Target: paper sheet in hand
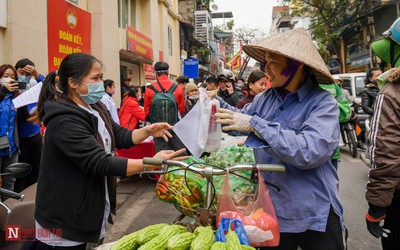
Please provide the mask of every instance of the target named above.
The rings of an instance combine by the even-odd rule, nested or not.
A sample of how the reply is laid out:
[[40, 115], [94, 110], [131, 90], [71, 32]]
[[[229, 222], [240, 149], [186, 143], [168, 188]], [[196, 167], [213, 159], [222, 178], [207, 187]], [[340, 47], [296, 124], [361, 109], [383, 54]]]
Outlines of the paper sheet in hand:
[[38, 100], [40, 92], [42, 86], [42, 82], [40, 82], [33, 87], [24, 92], [20, 95], [17, 97], [13, 99], [13, 101], [15, 108], [18, 108], [29, 104], [38, 102]]
[[[201, 148], [197, 139], [198, 138], [200, 119], [201, 114], [200, 113], [200, 107], [199, 102], [190, 110], [190, 112], [183, 117], [179, 122], [175, 124], [173, 130], [180, 139], [187, 149], [191, 152], [194, 157], [199, 158], [203, 152], [203, 149]], [[206, 136], [208, 135], [203, 135]]]

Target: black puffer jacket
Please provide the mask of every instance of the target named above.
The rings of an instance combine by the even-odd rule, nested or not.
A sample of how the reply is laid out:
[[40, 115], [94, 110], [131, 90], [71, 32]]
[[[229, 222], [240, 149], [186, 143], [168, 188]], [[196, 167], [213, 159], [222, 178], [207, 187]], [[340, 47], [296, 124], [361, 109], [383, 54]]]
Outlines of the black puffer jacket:
[[377, 85], [378, 84], [372, 83], [368, 84], [367, 84], [365, 88], [362, 90], [361, 95], [361, 102], [362, 108], [365, 113], [370, 115], [372, 116], [374, 111], [373, 108], [373, 104], [374, 106], [375, 99], [379, 92], [379, 89]]

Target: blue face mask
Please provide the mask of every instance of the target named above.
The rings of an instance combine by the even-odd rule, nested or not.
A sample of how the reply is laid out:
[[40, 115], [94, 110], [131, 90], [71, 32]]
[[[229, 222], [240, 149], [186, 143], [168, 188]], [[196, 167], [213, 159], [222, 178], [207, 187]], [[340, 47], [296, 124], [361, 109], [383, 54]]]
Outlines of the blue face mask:
[[87, 104], [92, 104], [96, 103], [101, 100], [103, 95], [105, 91], [104, 89], [104, 85], [103, 81], [99, 81], [101, 82], [91, 83], [82, 83], [85, 84], [88, 88], [88, 93], [85, 95], [82, 94], [78, 91], [83, 99]]
[[30, 83], [30, 79], [32, 78], [21, 75], [18, 75], [18, 81], [21, 82], [26, 82], [28, 85]]

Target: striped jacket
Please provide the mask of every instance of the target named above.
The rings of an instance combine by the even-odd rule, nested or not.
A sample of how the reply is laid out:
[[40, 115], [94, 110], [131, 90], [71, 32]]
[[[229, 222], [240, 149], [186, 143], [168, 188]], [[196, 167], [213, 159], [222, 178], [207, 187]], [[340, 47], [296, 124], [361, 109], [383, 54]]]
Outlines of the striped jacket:
[[366, 198], [368, 202], [376, 206], [383, 207], [388, 207], [392, 201], [394, 191], [400, 188], [400, 83], [395, 83], [391, 82], [383, 86], [375, 100], [374, 109], [374, 113], [371, 124], [371, 132], [369, 138], [371, 144], [369, 147], [369, 152], [372, 165], [369, 175], [369, 180], [367, 184]]

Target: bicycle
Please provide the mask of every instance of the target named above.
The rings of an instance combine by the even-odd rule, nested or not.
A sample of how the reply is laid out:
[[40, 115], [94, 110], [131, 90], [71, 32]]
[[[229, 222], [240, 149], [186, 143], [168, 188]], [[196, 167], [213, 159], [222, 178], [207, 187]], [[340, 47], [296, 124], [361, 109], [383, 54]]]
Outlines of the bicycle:
[[[141, 175], [166, 174], [177, 170], [169, 170], [170, 165], [171, 166], [179, 167], [179, 170], [187, 170], [204, 176], [206, 180], [206, 188], [205, 207], [196, 207], [195, 214], [196, 221], [195, 226], [204, 226], [211, 225], [216, 228], [216, 209], [212, 207], [216, 194], [213, 182], [213, 176], [226, 174], [227, 170], [226, 169], [216, 168], [208, 164], [200, 163], [189, 164], [181, 161], [157, 159], [151, 158], [144, 158], [142, 162], [146, 165], [157, 165], [162, 166], [160, 170], [142, 172]], [[242, 171], [251, 170], [252, 172], [250, 180], [253, 183], [257, 183], [258, 175], [258, 169], [262, 172], [285, 172], [285, 166], [277, 164], [260, 164], [248, 165], [240, 164], [228, 168], [230, 173], [234, 173], [238, 171]], [[173, 221], [176, 223], [183, 219], [186, 215], [176, 206], [175, 206], [182, 214]], [[279, 187], [265, 181], [265, 183], [279, 190]], [[195, 164], [200, 164], [205, 166], [201, 168], [194, 167]], [[186, 171], [185, 172], [185, 180], [186, 178]]]

